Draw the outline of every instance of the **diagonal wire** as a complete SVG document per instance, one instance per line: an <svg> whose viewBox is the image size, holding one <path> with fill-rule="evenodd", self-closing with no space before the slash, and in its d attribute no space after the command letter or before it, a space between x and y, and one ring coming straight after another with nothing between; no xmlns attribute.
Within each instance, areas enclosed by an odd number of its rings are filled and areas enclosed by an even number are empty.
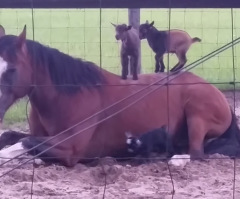
<svg viewBox="0 0 240 199"><path fill-rule="evenodd" d="M105 118L100 120L97 122L85 128L80 131L76 132L62 140L55 144L49 147L48 148L37 155L24 162L8 171L2 174L0 177L2 177L6 175L12 171L20 167L30 161L45 153L47 151L62 143L79 134L107 120L125 110L141 100L148 95L152 93L158 89L164 86L173 80L185 73L186 72L181 72L183 73L177 73L172 79L167 82L163 84L158 86L146 94L140 97L136 100L128 105ZM1 164L0 166L5 164L10 161L26 153L27 153L27 151ZM186 71L188 71L192 69L198 65L195 64L187 69ZM32 150L43 144L43 142L30 149L28 151ZM214 53L212 56L207 59L203 60L206 61L215 55ZM219 53L227 49L222 49L222 50L217 53ZM43 141L45 142L49 140L51 140L50 139ZM231 44L233 45L237 44L235 43L236 44ZM231 47L230 45L228 48Z"/></svg>

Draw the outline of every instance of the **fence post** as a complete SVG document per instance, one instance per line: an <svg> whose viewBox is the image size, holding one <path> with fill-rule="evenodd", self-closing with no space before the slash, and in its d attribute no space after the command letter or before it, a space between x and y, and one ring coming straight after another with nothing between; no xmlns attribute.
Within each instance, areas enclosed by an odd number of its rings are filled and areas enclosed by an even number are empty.
<svg viewBox="0 0 240 199"><path fill-rule="evenodd" d="M140 24L140 9L128 9L128 15L129 25L130 25L136 29L138 30L138 28ZM137 71L139 75L140 72L141 74L141 67L142 69L141 64L141 41L139 41L140 45L140 50L139 63ZM130 72L131 74L133 73L131 72Z"/></svg>

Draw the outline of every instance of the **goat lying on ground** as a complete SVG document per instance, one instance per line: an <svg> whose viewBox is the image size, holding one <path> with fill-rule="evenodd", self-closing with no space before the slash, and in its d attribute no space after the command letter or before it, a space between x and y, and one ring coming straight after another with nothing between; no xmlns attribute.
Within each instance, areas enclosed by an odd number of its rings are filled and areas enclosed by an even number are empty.
<svg viewBox="0 0 240 199"><path fill-rule="evenodd" d="M160 31L156 29L153 25L154 21L149 24L147 20L146 23L140 25L139 30L139 39L147 39L148 43L151 48L155 53L155 72L164 72L165 66L163 62L163 55L166 53L175 53L179 61L170 71L172 72L176 71L180 69L184 66L187 61L186 54L191 45L196 42L202 42L200 41L202 40L197 37L191 38L187 32L180 30Z"/></svg>
<svg viewBox="0 0 240 199"><path fill-rule="evenodd" d="M150 156L151 152L163 153L166 152L168 153L168 156L172 156L174 154L174 150L172 144L172 142L166 130L166 125L162 127L157 129L155 129L144 134L138 138L137 137L133 137L131 133L127 132L125 133L126 137L126 142L128 150L128 152L132 153L135 155L139 155L147 159Z"/></svg>
<svg viewBox="0 0 240 199"><path fill-rule="evenodd" d="M133 80L137 80L138 78L137 74L140 67L140 41L138 33L138 31L131 26L127 26L126 24L116 25L112 23L112 24L115 28L116 34L115 36L116 40L120 40L122 41L121 50L120 57L121 55L122 75L122 79L127 79L128 71L129 60L128 55L130 58L130 64L131 72L133 76Z"/></svg>

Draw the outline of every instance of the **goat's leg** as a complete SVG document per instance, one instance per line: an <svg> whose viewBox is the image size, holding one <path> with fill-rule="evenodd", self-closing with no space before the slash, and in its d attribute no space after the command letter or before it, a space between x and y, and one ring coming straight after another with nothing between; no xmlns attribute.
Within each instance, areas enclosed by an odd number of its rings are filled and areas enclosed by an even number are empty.
<svg viewBox="0 0 240 199"><path fill-rule="evenodd" d="M175 66L173 66L175 67L171 69L171 72L177 71L181 69L185 64L187 62L186 53L187 52L177 52L176 54L178 58L179 61L177 65Z"/></svg>
<svg viewBox="0 0 240 199"><path fill-rule="evenodd" d="M131 62L130 61L131 65L132 72L133 78L133 80L138 80L137 70L138 64L138 57L136 56L131 56L130 60Z"/></svg>
<svg viewBox="0 0 240 199"><path fill-rule="evenodd" d="M155 73L158 73L160 70L160 63L159 62L160 56L161 55L157 54L155 56Z"/></svg>
<svg viewBox="0 0 240 199"><path fill-rule="evenodd" d="M121 54L121 58L122 72L122 79L127 79L128 71L128 61L129 63L128 55L126 54Z"/></svg>
<svg viewBox="0 0 240 199"><path fill-rule="evenodd" d="M164 72L165 68L165 66L163 60L163 56L161 56L159 60L160 64L161 67L160 72Z"/></svg>

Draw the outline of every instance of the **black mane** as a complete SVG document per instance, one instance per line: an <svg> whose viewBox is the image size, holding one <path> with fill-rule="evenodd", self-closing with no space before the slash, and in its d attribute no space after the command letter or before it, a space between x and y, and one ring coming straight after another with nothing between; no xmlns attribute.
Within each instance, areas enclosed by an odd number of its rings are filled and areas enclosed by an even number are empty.
<svg viewBox="0 0 240 199"><path fill-rule="evenodd" d="M37 42L31 40L27 40L26 43L27 49L31 59L31 64L38 67L46 67L49 73L50 78L52 82L56 88L59 92L69 93L75 93L79 91L83 88L87 88L89 89L94 87L98 84L104 83L105 81L104 77L101 72L99 67L93 63L88 61L85 61L79 58L74 58L56 49L45 46ZM4 49L8 48L7 53L11 59L16 58L16 48L14 45L14 41L16 41L16 36L8 35L0 39L0 54Z"/></svg>

